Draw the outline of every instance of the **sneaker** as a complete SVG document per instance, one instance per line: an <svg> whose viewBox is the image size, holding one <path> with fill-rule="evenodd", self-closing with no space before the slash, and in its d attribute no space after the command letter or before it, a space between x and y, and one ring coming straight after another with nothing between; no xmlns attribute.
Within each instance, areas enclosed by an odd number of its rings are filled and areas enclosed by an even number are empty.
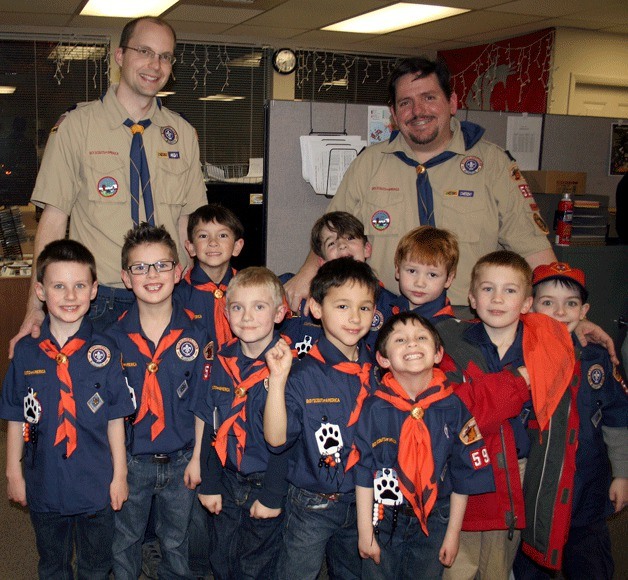
<svg viewBox="0 0 628 580"><path fill-rule="evenodd" d="M161 559L161 552L159 542L157 539L143 544L142 549L142 572L148 579L156 580L158 576L158 569Z"/></svg>

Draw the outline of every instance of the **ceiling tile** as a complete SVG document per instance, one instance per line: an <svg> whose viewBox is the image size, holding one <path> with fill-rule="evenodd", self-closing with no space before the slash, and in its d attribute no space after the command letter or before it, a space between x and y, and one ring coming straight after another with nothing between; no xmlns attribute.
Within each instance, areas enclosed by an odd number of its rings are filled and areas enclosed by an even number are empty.
<svg viewBox="0 0 628 580"><path fill-rule="evenodd" d="M241 24L233 27L229 29L228 33L238 36L248 36L258 38L266 38L285 39L294 37L308 31L304 29L281 27L251 26L247 24Z"/></svg>
<svg viewBox="0 0 628 580"><path fill-rule="evenodd" d="M243 8L219 7L214 7L190 5L178 5L166 15L169 21L183 21L238 24L244 22L263 13L263 11Z"/></svg>

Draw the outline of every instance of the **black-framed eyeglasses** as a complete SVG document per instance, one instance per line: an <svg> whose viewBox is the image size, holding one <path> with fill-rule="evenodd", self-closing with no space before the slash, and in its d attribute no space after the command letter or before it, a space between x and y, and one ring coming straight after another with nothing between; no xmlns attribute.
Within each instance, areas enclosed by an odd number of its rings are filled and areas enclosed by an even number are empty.
<svg viewBox="0 0 628 580"><path fill-rule="evenodd" d="M153 263L138 263L130 265L127 269L131 274L139 276L140 275L147 275L151 267L153 267L157 273L161 273L165 272L172 271L177 262L173 260L168 260L166 261L160 261Z"/></svg>
<svg viewBox="0 0 628 580"><path fill-rule="evenodd" d="M146 47L140 47L136 48L128 46L121 46L120 48L126 49L130 49L138 53L140 56L152 61L156 55L159 59L160 63L164 64L168 64L172 66L176 62L176 58L173 54L169 53L162 53L160 54Z"/></svg>

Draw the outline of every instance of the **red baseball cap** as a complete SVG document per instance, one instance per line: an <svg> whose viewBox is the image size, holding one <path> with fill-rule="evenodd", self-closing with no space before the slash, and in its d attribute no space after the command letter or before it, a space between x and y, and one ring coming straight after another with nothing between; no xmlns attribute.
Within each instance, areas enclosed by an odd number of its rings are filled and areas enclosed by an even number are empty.
<svg viewBox="0 0 628 580"><path fill-rule="evenodd" d="M574 281L586 291L585 274L583 270L576 268L572 268L569 264L562 262L552 262L554 263L537 266L534 270L532 282L533 286L549 280L557 280L561 279Z"/></svg>

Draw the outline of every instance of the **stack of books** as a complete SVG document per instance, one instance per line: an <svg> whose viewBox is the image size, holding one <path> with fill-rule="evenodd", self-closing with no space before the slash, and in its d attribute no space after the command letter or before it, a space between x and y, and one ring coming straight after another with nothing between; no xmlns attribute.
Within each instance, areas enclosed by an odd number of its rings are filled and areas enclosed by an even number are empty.
<svg viewBox="0 0 628 580"><path fill-rule="evenodd" d="M574 196L574 211L572 227L571 245L604 245L608 232L608 197L599 195Z"/></svg>

